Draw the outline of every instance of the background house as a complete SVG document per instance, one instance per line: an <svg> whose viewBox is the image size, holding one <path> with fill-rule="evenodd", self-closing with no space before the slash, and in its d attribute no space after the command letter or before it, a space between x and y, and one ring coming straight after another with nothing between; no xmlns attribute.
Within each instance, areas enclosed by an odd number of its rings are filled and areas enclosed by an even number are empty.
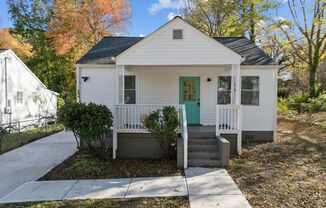
<svg viewBox="0 0 326 208"><path fill-rule="evenodd" d="M57 97L59 94L48 89L16 55L11 49L0 49L0 124L4 124L12 122L20 122L35 121L44 117L51 117L56 115L57 107Z"/></svg>

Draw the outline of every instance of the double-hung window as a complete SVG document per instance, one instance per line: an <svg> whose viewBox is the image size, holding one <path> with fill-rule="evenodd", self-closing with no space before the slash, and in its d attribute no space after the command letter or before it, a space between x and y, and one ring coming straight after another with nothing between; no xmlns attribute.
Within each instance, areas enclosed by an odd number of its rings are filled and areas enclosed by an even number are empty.
<svg viewBox="0 0 326 208"><path fill-rule="evenodd" d="M241 79L242 80L241 85L242 88L241 93L241 104L246 105L259 105L259 76L242 76Z"/></svg>
<svg viewBox="0 0 326 208"><path fill-rule="evenodd" d="M136 104L136 76L132 75L128 75L124 77L124 98L125 104Z"/></svg>
<svg viewBox="0 0 326 208"><path fill-rule="evenodd" d="M231 76L219 76L218 78L218 82L217 99L217 104L230 104L231 102Z"/></svg>
<svg viewBox="0 0 326 208"><path fill-rule="evenodd" d="M23 92L21 91L17 91L16 98L16 103L18 104L22 104L23 102Z"/></svg>

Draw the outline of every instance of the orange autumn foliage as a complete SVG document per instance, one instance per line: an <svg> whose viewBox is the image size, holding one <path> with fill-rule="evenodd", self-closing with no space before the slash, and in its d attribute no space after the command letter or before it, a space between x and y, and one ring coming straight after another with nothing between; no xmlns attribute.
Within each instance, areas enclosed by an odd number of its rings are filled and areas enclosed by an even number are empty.
<svg viewBox="0 0 326 208"><path fill-rule="evenodd" d="M61 55L73 49L78 53L82 53L95 43L97 43L103 36L112 34L124 30L126 24L129 20L131 15L131 8L128 0L83 0L79 1L67 0L57 0L54 5L54 15L53 19L50 23L50 29L46 34L53 39L57 53Z"/></svg>
<svg viewBox="0 0 326 208"><path fill-rule="evenodd" d="M32 46L29 44L23 43L19 38L12 35L10 33L9 29L0 29L0 48L10 49L14 51L20 58L25 59L31 58L33 55L32 50Z"/></svg>

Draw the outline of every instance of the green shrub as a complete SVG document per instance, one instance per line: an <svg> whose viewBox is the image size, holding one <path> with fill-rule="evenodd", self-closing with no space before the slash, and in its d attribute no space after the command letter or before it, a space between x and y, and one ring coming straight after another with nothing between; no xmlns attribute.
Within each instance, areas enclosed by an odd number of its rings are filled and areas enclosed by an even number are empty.
<svg viewBox="0 0 326 208"><path fill-rule="evenodd" d="M286 98L280 98L278 99L277 112L280 115L290 116L288 115L296 115L298 112L296 110L290 109L288 103L284 102L286 101Z"/></svg>
<svg viewBox="0 0 326 208"><path fill-rule="evenodd" d="M107 159L109 154L107 146L105 142L106 136L110 131L112 127L113 123L113 117L111 111L105 106L92 103L87 104L81 103L68 103L59 110L58 114L58 118L61 123L65 126L67 130L71 130L74 134L76 139L78 148L80 147L78 140L78 136L81 140L85 141L89 149L92 152L96 154L103 159ZM94 145L99 142L99 149Z"/></svg>
<svg viewBox="0 0 326 208"><path fill-rule="evenodd" d="M278 106L277 110L279 114L288 115L302 113L314 113L324 111L326 111L326 91L319 91L318 96L313 98L310 98L308 93L304 92L299 92L290 96L287 98L279 98L278 101Z"/></svg>
<svg viewBox="0 0 326 208"><path fill-rule="evenodd" d="M158 138L160 143L161 148L163 149L165 158L168 158L172 156L174 151L175 151L176 146L176 142L178 130L179 122L179 117L178 112L174 107L168 106L169 107L165 107L161 110L154 111L145 118L144 124L147 129L153 136Z"/></svg>

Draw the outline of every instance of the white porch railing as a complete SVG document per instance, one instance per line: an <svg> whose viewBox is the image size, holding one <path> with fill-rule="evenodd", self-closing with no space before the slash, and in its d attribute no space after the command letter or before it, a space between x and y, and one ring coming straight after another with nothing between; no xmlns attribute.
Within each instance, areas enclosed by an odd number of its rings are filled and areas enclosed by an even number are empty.
<svg viewBox="0 0 326 208"><path fill-rule="evenodd" d="M120 133L148 133L144 125L144 120L146 116L152 112L157 110L162 109L167 106L171 106L175 107L180 113L180 105L169 105L147 104L122 104L120 105L116 105L116 112L114 120L115 120L115 130Z"/></svg>
<svg viewBox="0 0 326 208"><path fill-rule="evenodd" d="M224 133L227 134L237 134L237 146L238 154L241 154L242 138L242 106L240 105L231 104L227 105L217 105L216 110L216 135L219 135Z"/></svg>
<svg viewBox="0 0 326 208"><path fill-rule="evenodd" d="M186 114L186 110L185 105L176 105L178 104L171 105L149 104L119 104L121 105L116 105L114 121L114 134L121 133L148 133L144 125L144 120L146 116L152 112L157 110L162 109L167 106L171 106L176 108L179 114L179 122L180 120L179 131L183 139L184 147L184 168L186 169L188 166L188 135ZM114 135L114 159L115 157L115 153L117 146L116 135Z"/></svg>
<svg viewBox="0 0 326 208"><path fill-rule="evenodd" d="M223 133L237 133L238 131L241 127L240 119L241 109L241 105L217 105L216 116L216 132Z"/></svg>
<svg viewBox="0 0 326 208"><path fill-rule="evenodd" d="M184 149L184 168L185 170L188 166L188 134L187 125L186 110L185 105L181 105L180 108L180 121L181 135L183 139Z"/></svg>

